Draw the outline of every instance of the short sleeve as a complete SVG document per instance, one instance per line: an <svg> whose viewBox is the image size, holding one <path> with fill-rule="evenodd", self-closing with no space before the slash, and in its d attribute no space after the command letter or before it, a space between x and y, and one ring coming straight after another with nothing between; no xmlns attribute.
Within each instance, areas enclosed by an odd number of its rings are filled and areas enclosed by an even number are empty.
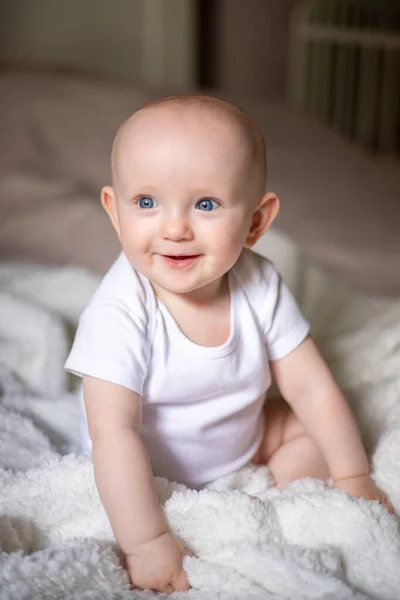
<svg viewBox="0 0 400 600"><path fill-rule="evenodd" d="M149 357L149 345L146 334L146 323L117 305L109 303L89 306L81 316L72 349L65 365L65 369L79 376L87 375L127 387L142 396Z"/></svg>
<svg viewBox="0 0 400 600"><path fill-rule="evenodd" d="M309 332L310 326L303 316L294 297L281 277L273 268L270 273L266 298L266 303L269 308L269 318L264 331L265 339L268 353L270 360L278 360L293 351L305 339Z"/></svg>

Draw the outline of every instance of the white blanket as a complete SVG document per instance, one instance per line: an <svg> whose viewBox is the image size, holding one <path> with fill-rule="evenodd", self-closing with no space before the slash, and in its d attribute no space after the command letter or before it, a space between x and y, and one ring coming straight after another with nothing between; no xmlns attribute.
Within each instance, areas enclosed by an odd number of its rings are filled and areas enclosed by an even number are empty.
<svg viewBox="0 0 400 600"><path fill-rule="evenodd" d="M82 270L2 264L0 274L0 599L66 598L70 599L153 598L153 592L129 589L127 577L119 565L118 550L94 484L90 460L75 456L78 440L78 406L76 385L62 369L80 312L98 283L97 278ZM196 558L186 557L184 563L192 588L186 595L175 593L171 597L197 599L343 599L380 598L386 600L400 599L400 535L398 521L377 503L352 499L323 482L304 478L281 491L271 487L266 467L248 467L197 492L161 479L156 483L170 526L194 553ZM284 237L271 232L259 250L272 258L297 296L307 318L311 320L313 334L358 416L378 484L386 490L400 515L400 301L362 297L300 260L294 247Z"/></svg>

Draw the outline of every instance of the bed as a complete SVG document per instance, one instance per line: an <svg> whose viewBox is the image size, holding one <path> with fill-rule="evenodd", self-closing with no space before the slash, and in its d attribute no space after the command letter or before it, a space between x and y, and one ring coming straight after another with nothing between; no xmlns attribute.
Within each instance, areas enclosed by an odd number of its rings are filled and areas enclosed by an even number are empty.
<svg viewBox="0 0 400 600"><path fill-rule="evenodd" d="M99 188L109 181L109 151L116 128L137 106L160 93L104 80L57 72L10 70L0 72L0 309L2 316L0 324L0 598L147 598L154 594L130 589L124 571L119 567L118 550L96 493L89 460L75 456L78 440L78 388L62 369L81 310L120 248L98 202ZM386 490L400 515L400 268L400 174L397 161L372 158L321 125L267 99L229 94L218 92L244 107L259 122L268 143L269 187L281 195L282 211L276 226L257 246L257 251L270 257L285 277L312 325L312 332L357 414L377 481ZM156 484L170 524L197 555L184 563L193 586L186 598L277 598L378 598L394 600L400 588L400 537L398 521L377 504L353 499L318 481L303 479L282 492L271 487L266 468L249 467L198 492L161 479Z"/></svg>

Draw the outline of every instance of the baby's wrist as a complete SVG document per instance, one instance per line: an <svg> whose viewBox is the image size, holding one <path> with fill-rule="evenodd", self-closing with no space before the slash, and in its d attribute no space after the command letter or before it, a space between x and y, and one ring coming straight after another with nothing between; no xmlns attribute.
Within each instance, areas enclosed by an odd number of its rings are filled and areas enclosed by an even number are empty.
<svg viewBox="0 0 400 600"><path fill-rule="evenodd" d="M146 539L142 539L134 543L124 552L126 556L134 556L141 553L145 548L158 541L162 539L168 532L166 529L158 534Z"/></svg>

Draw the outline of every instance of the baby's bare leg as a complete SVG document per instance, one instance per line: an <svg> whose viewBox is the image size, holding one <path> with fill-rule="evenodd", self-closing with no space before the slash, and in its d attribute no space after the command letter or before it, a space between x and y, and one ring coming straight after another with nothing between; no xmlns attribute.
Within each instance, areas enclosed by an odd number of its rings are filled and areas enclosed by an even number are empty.
<svg viewBox="0 0 400 600"><path fill-rule="evenodd" d="M254 464L267 464L279 488L285 487L291 481L307 476L322 479L329 478L329 472L326 464L319 450L305 432L296 416L282 397L268 399L264 410L265 418L265 424L264 437L256 454L253 459Z"/></svg>

